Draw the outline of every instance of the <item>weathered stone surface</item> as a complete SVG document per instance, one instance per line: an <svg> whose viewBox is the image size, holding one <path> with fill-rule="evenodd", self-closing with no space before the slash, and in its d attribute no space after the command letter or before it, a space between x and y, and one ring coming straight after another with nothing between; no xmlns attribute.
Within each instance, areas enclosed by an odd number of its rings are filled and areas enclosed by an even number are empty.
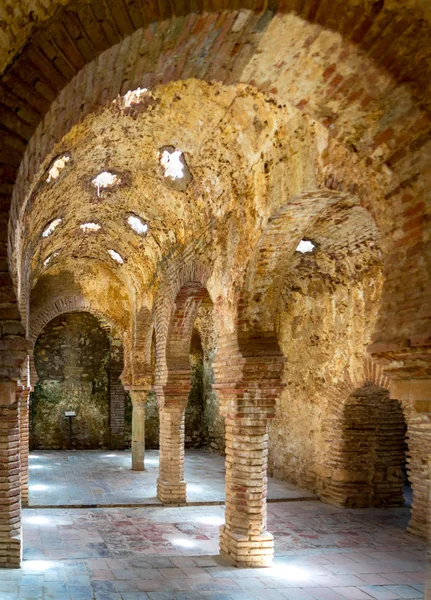
<svg viewBox="0 0 431 600"><path fill-rule="evenodd" d="M110 440L117 427L115 405L118 401L119 417L124 430L124 391L120 383L118 400L116 387L121 368L114 375L116 362L115 351L97 319L89 313L65 313L53 319L40 334L35 345L34 355L35 365L39 380L32 395L32 447L37 448L69 448L68 421L64 416L64 410L74 410L77 416L73 421L73 447L81 448L117 447L117 442Z"/></svg>
<svg viewBox="0 0 431 600"><path fill-rule="evenodd" d="M338 504L398 503L403 427L407 426L409 475L414 489L412 532L424 534L428 523L429 419L415 410L425 410L430 397L387 397L388 375L417 388L431 376L430 279L430 43L431 13L422 0L371 2L354 0L274 2L269 9L256 2L196 4L54 0L5 2L0 9L0 389L5 411L17 403L15 390L36 382L33 359L28 374L22 367L32 343L49 320L71 310L87 310L116 330L115 367L111 371L111 444L120 448L124 437L124 393L118 379L131 389L154 389L160 416L160 458L159 497L168 504L185 502L183 467L184 444L208 443L214 450L227 453L227 508L220 549L238 565L269 564L274 543L265 529L266 476L269 426L269 468L279 475L293 479ZM162 167L160 150L181 151L188 177L168 176ZM0 443L8 453L21 436L13 413L0 434ZM25 480L16 461L5 466L14 498ZM19 544L0 537L1 557L16 563ZM7 530L19 528L19 505L0 512ZM312 240L317 250L307 257L294 253L300 239ZM148 228L139 235L127 225L130 215L138 216ZM115 184L94 186L95 178L107 170ZM202 351L191 353L194 327L200 335ZM50 235L43 234L55 218L62 221ZM153 426L148 430L154 438L157 427L152 400ZM366 358L366 347L378 364Z"/></svg>

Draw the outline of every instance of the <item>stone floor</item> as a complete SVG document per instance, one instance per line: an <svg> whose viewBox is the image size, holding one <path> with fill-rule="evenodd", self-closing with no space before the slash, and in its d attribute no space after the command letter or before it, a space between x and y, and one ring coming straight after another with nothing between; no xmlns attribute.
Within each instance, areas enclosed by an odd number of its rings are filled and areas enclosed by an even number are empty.
<svg viewBox="0 0 431 600"><path fill-rule="evenodd" d="M292 494L288 500L268 503L268 529L274 534L276 555L273 567L265 569L236 569L218 557L218 527L224 520L224 506L210 503L183 507L136 506L89 508L28 508L23 511L24 560L20 570L0 570L0 600L292 600L383 600L424 598L425 568L425 543L405 532L410 509L339 509L314 500L296 500ZM33 489L33 501L83 502L115 503L123 497L130 503L151 494L150 471L157 471L157 453L149 453L148 473L133 473L128 470L130 455L123 453L64 453L38 452L31 457L31 477L33 486L47 485L47 489ZM214 497L220 498L223 477L222 460L197 452L187 454L187 481L202 488L192 498L208 498L212 485ZM294 486L279 488L286 484L272 481L270 486L274 495L295 491ZM137 481L141 484L137 496L132 490Z"/></svg>
<svg viewBox="0 0 431 600"><path fill-rule="evenodd" d="M25 509L23 520L24 562L21 570L0 570L0 600L195 600L202 599L225 600L365 600L418 599L424 597L425 567L425 544L405 532L409 509L371 509L351 510L334 508L316 501L295 501L268 504L268 529L275 534L276 559L271 569L235 569L218 558L218 528L224 517L224 507L217 506L68 509Z"/></svg>
<svg viewBox="0 0 431 600"><path fill-rule="evenodd" d="M131 453L127 451L39 451L30 453L29 468L30 477L29 498L29 506L132 505L136 504L151 505L160 505L160 501L156 498L156 490L159 461L157 450L148 450L145 458L146 472L136 472L131 470ZM223 503L225 499L225 477L224 458L206 450L187 450L185 461L185 479L187 483L187 499L189 503ZM314 498L313 494L288 483L270 478L268 485L269 499L278 501L309 498Z"/></svg>

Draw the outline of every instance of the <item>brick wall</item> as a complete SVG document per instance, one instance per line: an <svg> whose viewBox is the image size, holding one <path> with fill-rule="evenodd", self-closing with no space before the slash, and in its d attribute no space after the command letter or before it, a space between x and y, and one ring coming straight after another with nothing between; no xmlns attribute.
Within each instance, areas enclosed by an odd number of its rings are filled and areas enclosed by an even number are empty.
<svg viewBox="0 0 431 600"><path fill-rule="evenodd" d="M120 340L111 340L110 347L109 378L109 423L110 437L109 444L111 449L123 449L125 446L125 411L126 393L120 378L123 370L124 362L123 349Z"/></svg>

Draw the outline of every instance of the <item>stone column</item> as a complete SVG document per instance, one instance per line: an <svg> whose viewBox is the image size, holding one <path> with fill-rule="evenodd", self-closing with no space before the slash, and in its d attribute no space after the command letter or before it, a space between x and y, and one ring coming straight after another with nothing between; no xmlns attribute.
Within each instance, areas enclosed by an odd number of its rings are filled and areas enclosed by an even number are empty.
<svg viewBox="0 0 431 600"><path fill-rule="evenodd" d="M28 506L28 498L29 490L28 492L29 478L28 470L29 454L29 400L30 390L29 388L23 389L19 395L20 417L20 457L21 479L21 498L23 506Z"/></svg>
<svg viewBox="0 0 431 600"><path fill-rule="evenodd" d="M11 381L2 381L0 385L0 567L7 568L19 568L21 559L21 490L20 471L19 404L16 397L16 383Z"/></svg>
<svg viewBox="0 0 431 600"><path fill-rule="evenodd" d="M148 394L148 390L144 389L129 389L133 407L132 418L132 470L139 471L144 471L145 469L144 463L145 455L145 408Z"/></svg>

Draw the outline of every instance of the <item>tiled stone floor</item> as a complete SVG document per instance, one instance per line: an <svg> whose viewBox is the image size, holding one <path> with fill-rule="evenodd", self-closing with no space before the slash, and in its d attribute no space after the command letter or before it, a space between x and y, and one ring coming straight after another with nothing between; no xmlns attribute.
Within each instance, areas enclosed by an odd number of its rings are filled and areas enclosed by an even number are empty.
<svg viewBox="0 0 431 600"><path fill-rule="evenodd" d="M0 600L296 600L383 600L424 598L425 568L425 543L405 532L409 514L408 508L351 510L332 507L315 500L294 500L304 493L281 482L271 481L270 488L275 499L290 491L289 501L268 503L268 529L274 534L276 555L273 567L266 569L235 569L218 557L218 527L224 520L224 506L211 504L180 507L159 506L83 508L30 508L23 511L24 562L20 570L0 570ZM33 486L47 485L46 489L34 489L32 499L53 504L81 503L133 504L154 496L154 484L157 473L157 453L149 453L148 473L134 473L129 470L130 455L126 453L65 453L39 452L32 455L31 477ZM187 453L186 480L201 489L189 489L189 498L211 502L223 496L223 459L201 452Z"/></svg>
<svg viewBox="0 0 431 600"><path fill-rule="evenodd" d="M268 529L274 533L276 542L276 560L270 569L235 569L218 558L218 525L223 522L224 507L218 506L69 509L25 509L23 518L24 562L21 570L0 570L0 600L195 600L202 599L225 600L365 600L418 599L424 597L423 586L425 579L425 544L405 532L409 509L373 509L351 510L334 508L316 501L295 501L268 504Z"/></svg>
<svg viewBox="0 0 431 600"><path fill-rule="evenodd" d="M30 454L29 469L30 477L29 506L105 505L143 504L148 505L161 505L156 496L159 459L157 450L149 450L146 454L146 472L135 472L131 470L131 453L126 451L36 451ZM224 458L206 450L187 450L185 462L185 479L187 483L187 499L189 503L202 502L224 502L225 494ZM304 498L314 498L313 494L288 483L270 478L268 486L269 498L273 500L288 500Z"/></svg>

